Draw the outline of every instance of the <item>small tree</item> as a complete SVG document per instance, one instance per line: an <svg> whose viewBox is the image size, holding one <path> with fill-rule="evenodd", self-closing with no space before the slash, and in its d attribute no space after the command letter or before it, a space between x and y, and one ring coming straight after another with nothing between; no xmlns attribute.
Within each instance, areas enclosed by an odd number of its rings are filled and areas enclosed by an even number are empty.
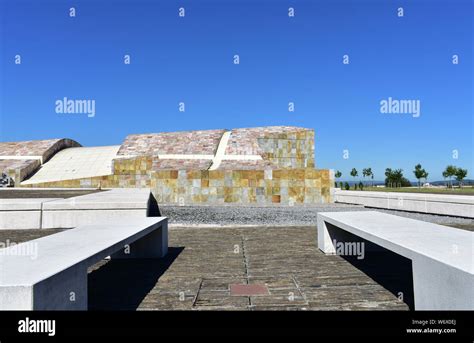
<svg viewBox="0 0 474 343"><path fill-rule="evenodd" d="M403 170L401 169L397 169L393 170L390 168L386 168L385 174L386 178L385 181L385 185L388 187L407 187L411 186L411 184L403 175Z"/></svg>
<svg viewBox="0 0 474 343"><path fill-rule="evenodd" d="M388 187L392 187L393 179L393 172L391 168L386 168L385 173L386 178L385 179L385 186Z"/></svg>
<svg viewBox="0 0 474 343"><path fill-rule="evenodd" d="M374 176L372 171L370 167L368 168L364 168L363 171L363 175L364 179L366 177L370 177L372 180L372 187L373 185L373 180Z"/></svg>
<svg viewBox="0 0 474 343"><path fill-rule="evenodd" d="M457 169L456 167L452 165L448 165L443 173L443 177L448 178L449 180L449 188L452 188L452 177L456 175Z"/></svg>
<svg viewBox="0 0 474 343"><path fill-rule="evenodd" d="M401 181L403 177L403 170L401 169L395 169L397 170L393 171L393 174L396 185L396 187L400 187L402 186L402 182Z"/></svg>
<svg viewBox="0 0 474 343"><path fill-rule="evenodd" d="M462 182L465 177L466 177L468 172L467 169L457 168L455 175L457 181L458 181L460 189L461 187L462 189Z"/></svg>
<svg viewBox="0 0 474 343"><path fill-rule="evenodd" d="M347 183L349 182L345 182L344 186L345 190L349 190L350 188L349 184Z"/></svg>
<svg viewBox="0 0 474 343"><path fill-rule="evenodd" d="M423 174L422 178L426 181L424 182L427 182L428 176L430 174L423 169Z"/></svg>
<svg viewBox="0 0 474 343"><path fill-rule="evenodd" d="M352 168L351 173L350 171L350 175L354 178L355 190L357 187L357 185L355 183L355 179L358 175L358 170L357 172L356 168Z"/></svg>
<svg viewBox="0 0 474 343"><path fill-rule="evenodd" d="M421 181L419 181L423 178L427 178L428 174L425 170L425 169L422 168L421 164L418 164L415 166L415 170L413 172L415 176L418 181L418 185L419 189L421 186Z"/></svg>
<svg viewBox="0 0 474 343"><path fill-rule="evenodd" d="M365 180L365 179L368 175L368 168L363 168L362 174L363 176L364 182Z"/></svg>
<svg viewBox="0 0 474 343"><path fill-rule="evenodd" d="M446 170L442 172L442 175L444 179L446 188L448 188L448 184L449 186L448 182L446 182L447 177L448 179L448 174Z"/></svg>
<svg viewBox="0 0 474 343"><path fill-rule="evenodd" d="M337 170L334 175L336 179L339 179L342 175L342 173L338 170ZM335 183L335 184L337 188L337 180ZM341 188L342 190L342 185Z"/></svg>

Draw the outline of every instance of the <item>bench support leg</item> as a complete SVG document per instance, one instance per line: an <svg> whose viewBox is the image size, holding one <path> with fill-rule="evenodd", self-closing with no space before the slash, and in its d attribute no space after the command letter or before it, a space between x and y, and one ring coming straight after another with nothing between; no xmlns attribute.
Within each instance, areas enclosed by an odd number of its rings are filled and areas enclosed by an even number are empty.
<svg viewBox="0 0 474 343"><path fill-rule="evenodd" d="M131 244L123 249L111 255L111 259L143 258L161 258L166 256L168 249L168 227L166 221L162 223L160 228L155 230Z"/></svg>
<svg viewBox="0 0 474 343"><path fill-rule="evenodd" d="M413 282L415 306L415 310L474 310L474 275L465 272L426 257L417 257L412 261L413 275Z"/></svg>
<svg viewBox="0 0 474 343"><path fill-rule="evenodd" d="M474 275L429 258L425 256L418 255L409 257L412 261L413 288L414 294L415 310L474 310ZM337 251L334 242L354 241L353 235L342 229L330 224L318 217L318 248L326 254L336 254ZM376 251L385 249L373 244L369 244L367 251Z"/></svg>
<svg viewBox="0 0 474 343"><path fill-rule="evenodd" d="M323 252L326 254L336 254L336 251L327 227L326 223L323 219L318 216L317 221L317 232L318 248Z"/></svg>
<svg viewBox="0 0 474 343"><path fill-rule="evenodd" d="M382 249L376 245L366 241L361 238L335 226L331 224L326 222L322 219L318 218L317 230L318 232L318 248L326 254L331 255L337 254L341 254L341 253L335 245L339 245L340 243L347 244L355 248L358 244L361 253L365 253L367 251L379 251ZM353 253L349 255L353 255Z"/></svg>
<svg viewBox="0 0 474 343"><path fill-rule="evenodd" d="M88 281L87 266L81 265L76 265L41 282L33 286L33 304L33 310L88 310L88 293L87 289Z"/></svg>
<svg viewBox="0 0 474 343"><path fill-rule="evenodd" d="M36 284L29 286L6 286L0 287L0 310L87 310L88 303L87 290L87 267L80 265L76 265Z"/></svg>

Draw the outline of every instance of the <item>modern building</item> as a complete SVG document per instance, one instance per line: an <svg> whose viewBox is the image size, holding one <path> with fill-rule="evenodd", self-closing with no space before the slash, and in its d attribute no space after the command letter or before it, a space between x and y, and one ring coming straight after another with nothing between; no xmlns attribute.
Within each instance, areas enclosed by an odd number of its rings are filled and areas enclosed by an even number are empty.
<svg viewBox="0 0 474 343"><path fill-rule="evenodd" d="M0 171L12 178L16 187L93 188L97 187L108 188L126 187L151 188L159 203L194 204L257 204L266 205L275 204L296 205L332 202L332 190L334 179L332 171L315 169L314 130L298 127L274 126L226 130L210 130L129 135L120 146L85 147L70 139L62 139L0 143Z"/></svg>

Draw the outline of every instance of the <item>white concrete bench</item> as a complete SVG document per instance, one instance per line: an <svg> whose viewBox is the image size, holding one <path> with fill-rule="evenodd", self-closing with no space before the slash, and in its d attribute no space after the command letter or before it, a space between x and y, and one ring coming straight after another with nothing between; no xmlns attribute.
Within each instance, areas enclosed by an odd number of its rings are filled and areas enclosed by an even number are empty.
<svg viewBox="0 0 474 343"><path fill-rule="evenodd" d="M474 310L474 233L468 231L373 211L362 211L360 212L334 212L318 213L318 246L325 254L336 254L337 243L361 238L411 260L412 268L415 310Z"/></svg>
<svg viewBox="0 0 474 343"><path fill-rule="evenodd" d="M15 230L22 229L37 229L41 228L42 218L43 204L50 201L60 200L56 198L31 198L29 199L0 199L0 230L5 229Z"/></svg>
<svg viewBox="0 0 474 343"><path fill-rule="evenodd" d="M64 199L60 199L43 203L42 220L42 224L41 228L70 228L83 225L107 223L111 221L118 221L129 218L141 218L149 216L150 204L152 197L150 189L118 188L96 193L95 193Z"/></svg>
<svg viewBox="0 0 474 343"><path fill-rule="evenodd" d="M155 200L150 189L118 188L64 199L60 198L36 198L0 199L0 229L28 229L71 228L83 225L107 223L111 221L117 221L156 215L154 207ZM28 190L22 189L23 193L28 194Z"/></svg>
<svg viewBox="0 0 474 343"><path fill-rule="evenodd" d="M0 250L0 310L87 310L87 268L107 257L116 258L161 258L167 254L168 244L168 230L166 217L147 217L149 218L135 219L115 224L86 225L41 238L5 248Z"/></svg>

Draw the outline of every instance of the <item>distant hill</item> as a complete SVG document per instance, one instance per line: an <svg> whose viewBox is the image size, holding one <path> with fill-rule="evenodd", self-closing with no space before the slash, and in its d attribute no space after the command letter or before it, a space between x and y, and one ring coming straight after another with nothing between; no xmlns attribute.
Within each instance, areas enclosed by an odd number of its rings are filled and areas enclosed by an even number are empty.
<svg viewBox="0 0 474 343"><path fill-rule="evenodd" d="M441 181L437 181L429 182L431 185L440 186L445 185L448 181L449 180L445 180ZM463 180L463 185L474 185L474 180L472 179L467 179ZM458 183L456 180L452 180L453 185L458 185Z"/></svg>

